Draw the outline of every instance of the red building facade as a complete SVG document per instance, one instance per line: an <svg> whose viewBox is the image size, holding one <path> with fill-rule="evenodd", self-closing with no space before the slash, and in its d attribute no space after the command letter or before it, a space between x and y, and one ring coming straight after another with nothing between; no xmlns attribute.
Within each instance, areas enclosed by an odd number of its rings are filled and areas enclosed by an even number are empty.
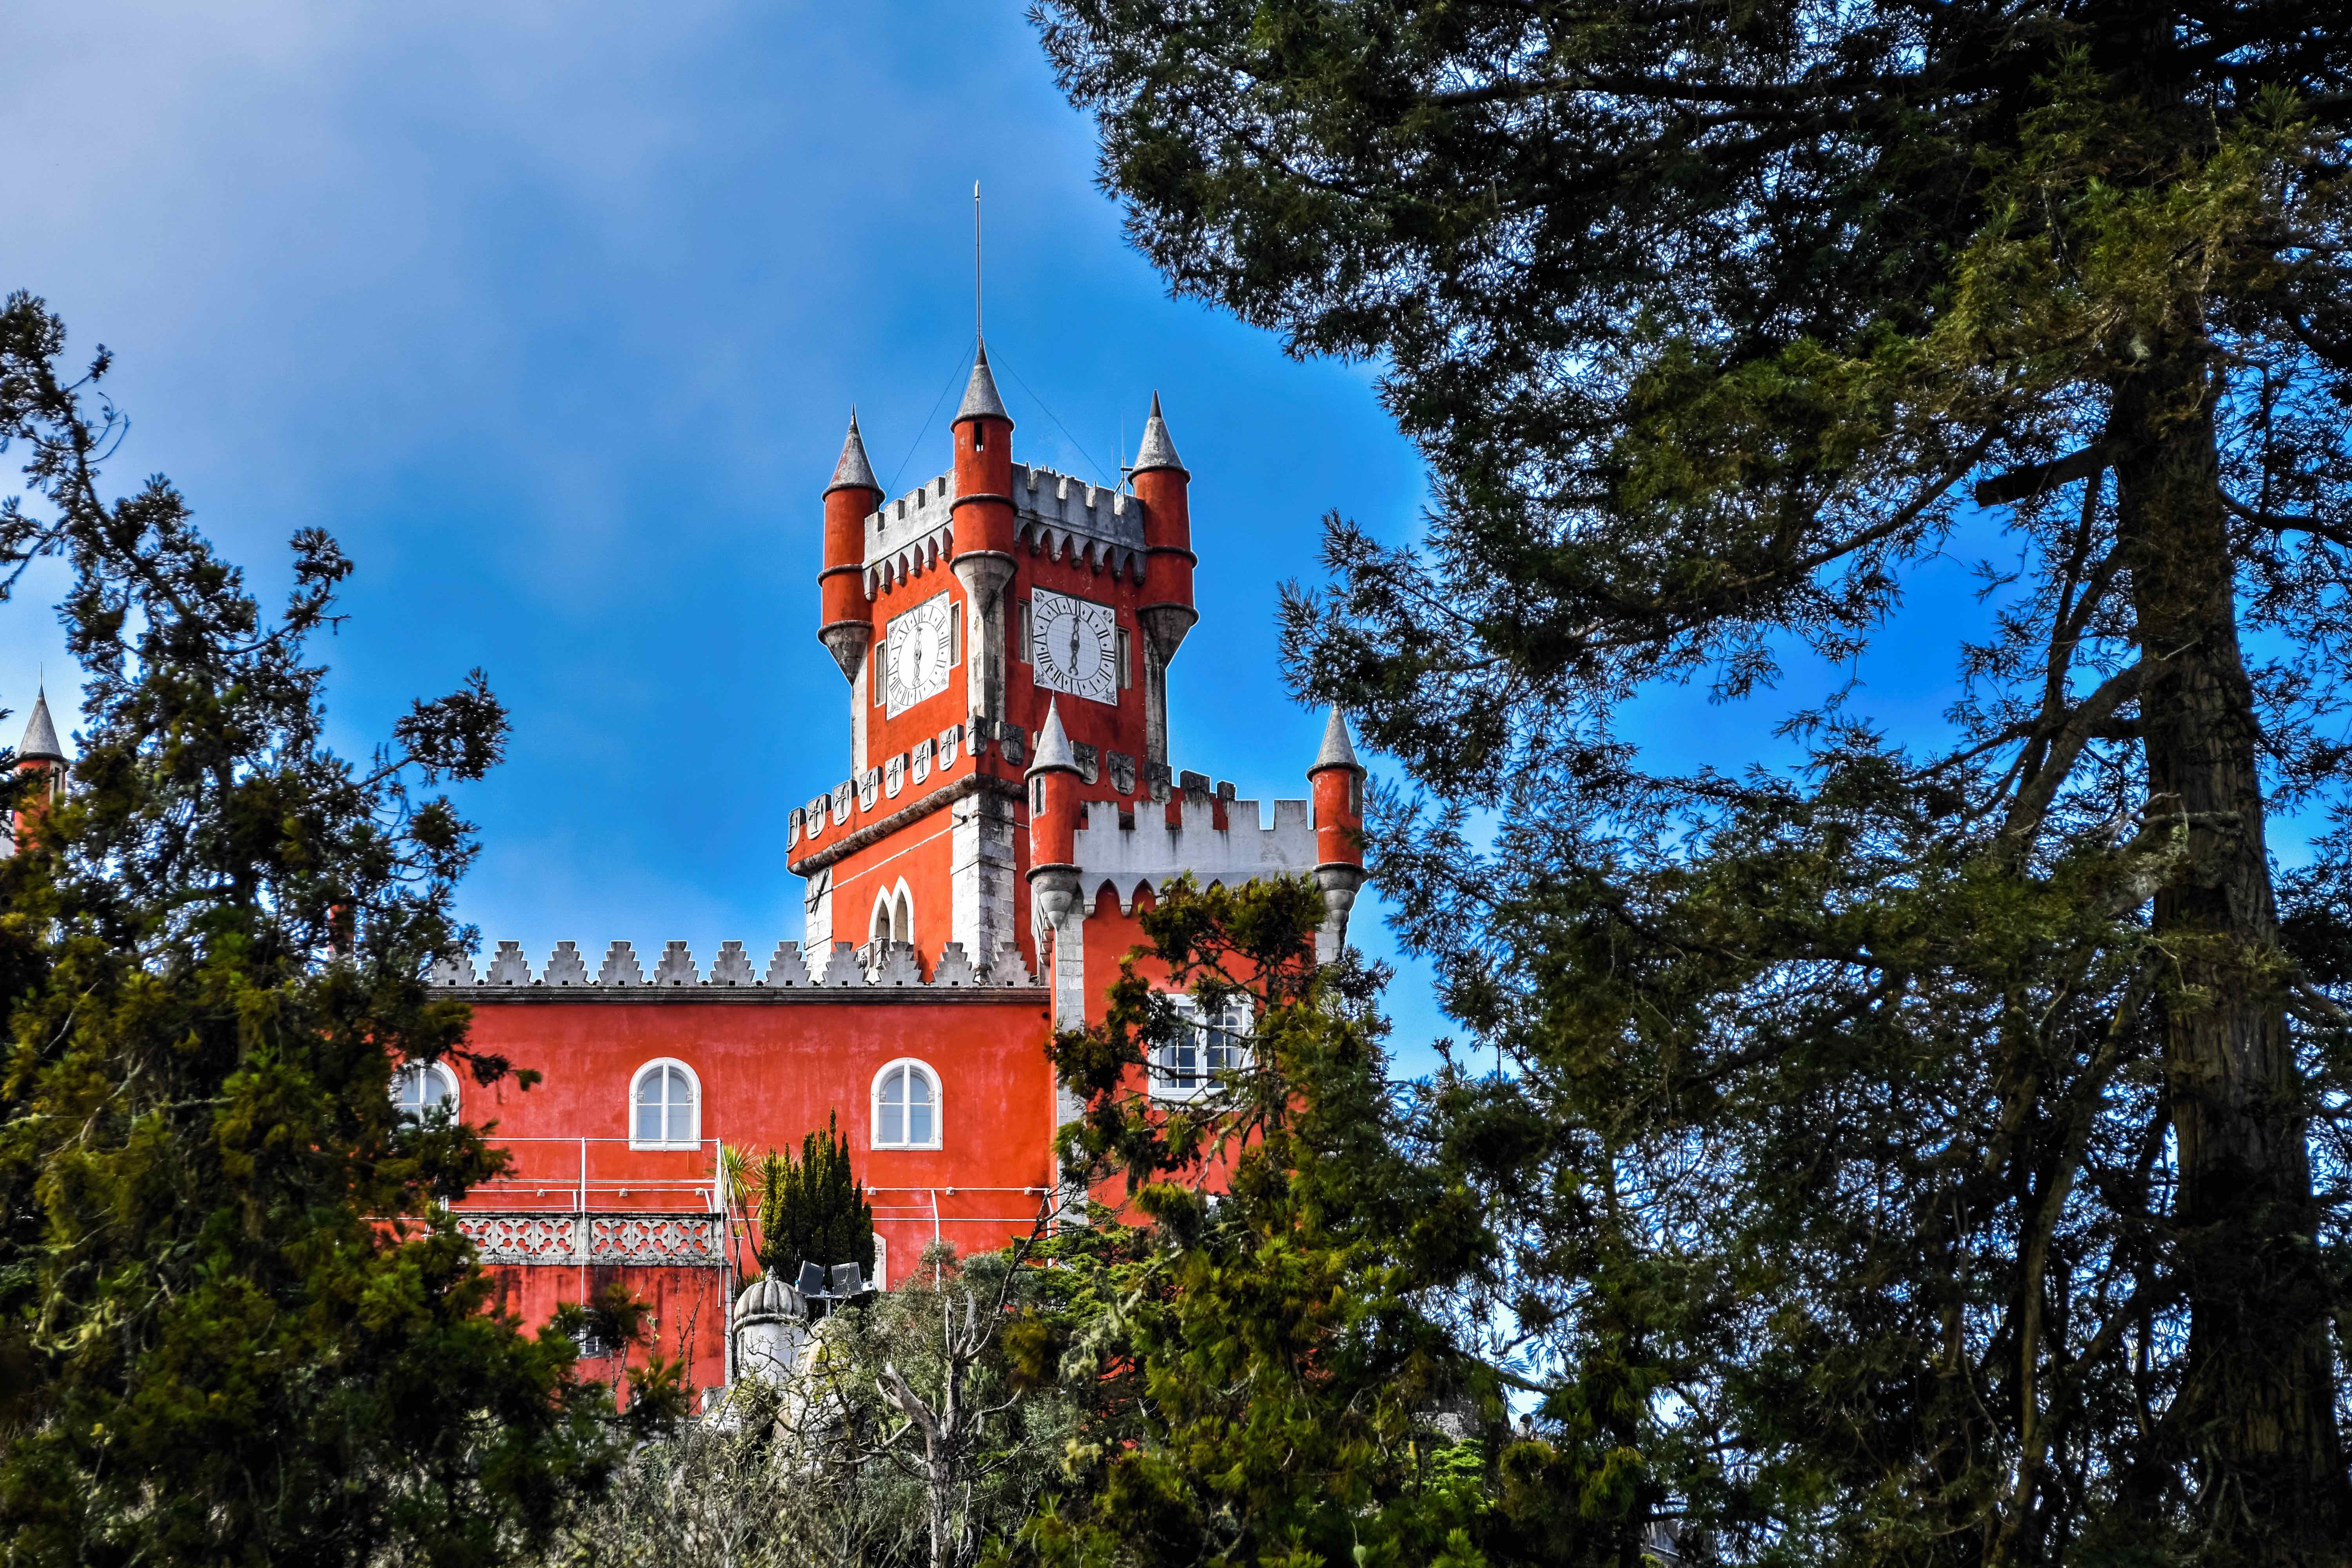
<svg viewBox="0 0 2352 1568"><path fill-rule="evenodd" d="M698 956L677 941L642 955L626 941L583 952L568 941L534 963L512 941L433 975L473 1007L473 1044L544 1075L532 1089L465 1085L443 1067L402 1069L394 1092L412 1108L450 1101L465 1121L494 1124L514 1169L457 1206L509 1309L530 1323L617 1280L651 1304L661 1352L687 1360L690 1385L707 1395L738 1374L738 1298L772 1311L786 1292L745 1289L758 1238L721 1189L723 1153L787 1147L836 1118L876 1209L878 1282L887 1287L938 1239L968 1252L1084 1215L1084 1194L1064 1191L1054 1135L1069 1114L1045 1051L1055 1028L1100 1017L1121 956L1140 940L1135 916L1175 876L1206 883L1303 872L1319 879L1329 914L1322 942L1335 952L1360 879L1360 772L1336 712L1307 773L1309 798L1259 805L1170 763L1166 676L1194 620L1188 475L1154 400L1127 490L1109 490L1021 462L982 347L952 426L947 470L896 499L877 485L855 418L823 500L822 637L847 681L850 776L790 813L790 869L804 882L805 927L796 939ZM64 764L43 705L19 754L27 767ZM1206 1061L1190 1058L1162 1075L1154 1091L1181 1094Z"/></svg>

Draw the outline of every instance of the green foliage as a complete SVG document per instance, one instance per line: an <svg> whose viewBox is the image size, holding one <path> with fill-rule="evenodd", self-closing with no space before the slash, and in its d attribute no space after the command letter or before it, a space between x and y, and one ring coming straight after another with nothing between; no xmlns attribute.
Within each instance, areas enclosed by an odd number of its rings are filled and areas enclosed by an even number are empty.
<svg viewBox="0 0 2352 1568"><path fill-rule="evenodd" d="M761 1266L792 1279L803 1260L829 1269L840 1263L856 1262L867 1280L874 1277L875 1251L872 1208L851 1170L847 1140L838 1132L836 1114L824 1130L805 1134L797 1161L789 1150L768 1152L757 1171Z"/></svg>
<svg viewBox="0 0 2352 1568"><path fill-rule="evenodd" d="M61 555L72 573L61 618L87 679L84 736L68 792L0 868L0 1008L7 1018L0 1119L0 1560L14 1563L499 1562L553 1523L572 1494L596 1484L633 1435L677 1407L675 1375L657 1365L638 1377L628 1420L615 1423L609 1389L574 1378L573 1331L636 1338L643 1318L626 1300L607 1296L530 1337L488 1310L488 1281L440 1204L502 1168L473 1127L396 1118L388 1092L393 1060L455 1062L484 1085L523 1073L467 1047L467 1013L422 984L428 963L459 944L448 915L451 886L475 848L446 798L413 798L408 783L476 777L499 759L507 721L478 671L451 697L415 705L366 768L354 769L323 746L320 668L301 662L305 637L332 622L333 590L351 567L323 531L295 536L292 595L270 622L163 479L116 502L102 499L95 462L123 433L100 390L104 351L80 383L60 380L63 326L22 294L0 308L0 441L22 444L29 493L0 501L0 550L12 588L35 558Z"/></svg>
<svg viewBox="0 0 2352 1568"><path fill-rule="evenodd" d="M1246 1003L1248 1058L1197 1100L1156 1102L1140 1085L1155 1049L1192 1025L1128 960L1104 1025L1056 1041L1062 1079L1088 1099L1086 1117L1064 1131L1064 1156L1074 1169L1124 1172L1145 1235L1115 1224L1055 1238L1049 1299L1011 1337L1014 1364L1034 1377L1049 1361L1081 1405L1058 1499L1025 1529L1012 1557L1052 1564L1484 1563L1479 1540L1510 1535L1508 1521L1488 1516L1484 1468L1444 1427L1497 1423L1497 1386L1425 1311L1427 1293L1480 1270L1482 1229L1468 1194L1408 1156L1402 1147L1371 1005L1380 977L1349 963L1318 969L1311 960L1321 895L1305 879L1171 892L1140 921L1174 985L1210 1010Z"/></svg>
<svg viewBox="0 0 2352 1568"><path fill-rule="evenodd" d="M2351 37L2326 6L2158 8L2111 1L1698 6L1465 0L1055 0L1035 9L1066 88L1098 120L1104 182L1128 203L1129 233L1176 287L1284 333L1295 351L1374 358L1386 404L1429 458L1435 500L1425 540L1395 550L1336 520L1326 535L1332 586L1287 603L1301 693L1342 703L1436 802L1378 800L1375 867L1475 1040L1422 1102L1414 1129L1508 1240L1501 1288L1469 1297L1474 1320L1515 1324L1543 1391L1533 1447L1500 1463L1507 1493L1564 1518L1675 1516L1699 1557L1920 1563L2339 1561L2352 1525L2341 1424L2352 1401L2352 1042L2347 1042L2347 772L2340 676L2352 656ZM1788 769L1661 774L1629 741L1622 704L1656 681L1703 680L1717 698L1759 697L1788 665L1854 676L1784 722L1805 756ZM1984 616L1950 632L1961 687L1942 735L1898 746L1863 714L1873 643L1924 565L1978 550ZM2336 822L2306 871L2274 877L2264 830L2284 812Z"/></svg>

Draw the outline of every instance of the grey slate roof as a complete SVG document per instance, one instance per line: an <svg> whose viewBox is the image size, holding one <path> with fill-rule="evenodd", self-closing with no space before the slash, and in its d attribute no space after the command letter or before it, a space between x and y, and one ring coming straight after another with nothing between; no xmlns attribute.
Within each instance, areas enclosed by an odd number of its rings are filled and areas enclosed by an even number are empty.
<svg viewBox="0 0 2352 1568"><path fill-rule="evenodd" d="M1158 469L1184 471L1162 416L1159 395L1155 390L1151 408L1130 473L1139 473Z"/></svg>
<svg viewBox="0 0 2352 1568"><path fill-rule="evenodd" d="M991 371L983 340L981 343L966 392L952 423L959 423L971 418L987 416L1012 422L999 395Z"/></svg>
<svg viewBox="0 0 2352 1568"><path fill-rule="evenodd" d="M1308 771L1310 774L1327 768L1337 766L1363 771L1354 752L1346 722L1337 705L1331 709L1319 752Z"/></svg>
<svg viewBox="0 0 2352 1568"><path fill-rule="evenodd" d="M1052 770L1079 772L1076 756L1058 714L1057 700L1049 702L1048 714L1036 745L1034 758L1027 771L1028 775Z"/></svg>
<svg viewBox="0 0 2352 1568"><path fill-rule="evenodd" d="M846 488L863 489L879 495L881 488L876 479L866 452L856 413L853 407L842 453L825 493Z"/></svg>
<svg viewBox="0 0 2352 1568"><path fill-rule="evenodd" d="M37 695L37 701L17 750L18 761L37 759L63 762L67 760L49 713L44 689Z"/></svg>

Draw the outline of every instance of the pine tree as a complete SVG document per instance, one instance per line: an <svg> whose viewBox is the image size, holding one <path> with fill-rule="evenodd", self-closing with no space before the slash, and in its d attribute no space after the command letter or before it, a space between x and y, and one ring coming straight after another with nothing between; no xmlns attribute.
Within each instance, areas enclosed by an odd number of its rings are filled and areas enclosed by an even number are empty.
<svg viewBox="0 0 2352 1568"><path fill-rule="evenodd" d="M78 383L60 374L65 330L35 299L17 294L0 308L0 441L22 447L29 493L0 500L0 554L12 589L36 558L61 556L72 575L60 616L87 679L84 741L67 791L0 870L0 1009L8 1024L0 1079L0 1558L10 1564L498 1563L542 1534L625 1448L608 1389L573 1378L573 1328L633 1337L642 1315L614 1299L529 1337L488 1310L488 1281L440 1204L499 1172L502 1162L472 1127L397 1118L388 1091L394 1059L453 1062L487 1085L514 1070L467 1047L467 1012L426 989L427 964L457 948L449 889L476 851L446 797L416 798L410 785L478 776L499 758L508 723L478 671L452 696L415 705L367 766L353 768L322 743L321 668L302 660L306 637L335 624L334 590L352 567L324 531L297 533L288 608L273 622L194 527L185 501L159 477L128 498L106 500L96 464L125 434L103 392L104 350ZM633 1428L676 1407L675 1378L656 1368L639 1379Z"/></svg>
<svg viewBox="0 0 2352 1568"><path fill-rule="evenodd" d="M1300 687L1347 707L1441 806L1417 826L1392 798L1380 870L1444 977L1448 1005L1509 1070L1444 1078L1432 1129L1517 1237L1507 1310L1545 1338L1549 1433L1616 1428L1628 1552L1651 1511L1679 1510L1696 1550L1854 1561L2334 1560L2352 1533L2342 1440L2352 1288L2345 969L2352 829L2325 838L2308 871L2277 876L2265 833L2281 814L2346 810L2340 675L2352 653L2351 32L2324 5L2149 6L2106 0L1706 6L1466 0L1055 0L1036 11L1066 89L1098 119L1104 181L1171 285L1284 333L1294 352L1374 358L1385 403L1429 458L1435 500L1425 540L1398 550L1337 522L1326 537L1334 585L1288 605ZM1897 744L1868 719L1863 684L1788 715L1803 766L1659 775L1624 743L1622 704L1662 680L1756 698L1795 656L1869 676L1871 645L1913 578L1967 528L1986 531L1983 622L1954 630L1953 740Z"/></svg>
<svg viewBox="0 0 2352 1568"><path fill-rule="evenodd" d="M828 1270L840 1264L856 1262L869 1283L874 1277L875 1244L871 1206L851 1168L847 1140L838 1132L837 1114L828 1118L828 1128L805 1134L797 1161L789 1151L769 1151L759 1169L761 1267L793 1279L803 1262L813 1262Z"/></svg>

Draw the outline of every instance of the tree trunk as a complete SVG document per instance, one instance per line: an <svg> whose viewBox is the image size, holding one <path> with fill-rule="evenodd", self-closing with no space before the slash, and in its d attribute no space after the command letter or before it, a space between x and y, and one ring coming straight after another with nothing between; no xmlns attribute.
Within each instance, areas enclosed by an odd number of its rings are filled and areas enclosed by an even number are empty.
<svg viewBox="0 0 2352 1568"><path fill-rule="evenodd" d="M2186 1380L2167 1424L2175 1451L2193 1468L2206 1520L2226 1547L2270 1560L2337 1551L2352 1521L2334 1415L2335 1370L2315 1234L2305 1097L2279 987L2277 918L2264 843L2264 805L2256 763L2257 721L2236 631L2233 564L2221 501L2212 399L2215 383L2197 349L2179 343L2114 389L2119 545L2131 575L2138 642L2148 670L2141 693L2151 828L2185 824L2189 860L2156 898L2152 922L2170 973L2162 1003L2179 1177L2174 1254L2191 1315Z"/></svg>

